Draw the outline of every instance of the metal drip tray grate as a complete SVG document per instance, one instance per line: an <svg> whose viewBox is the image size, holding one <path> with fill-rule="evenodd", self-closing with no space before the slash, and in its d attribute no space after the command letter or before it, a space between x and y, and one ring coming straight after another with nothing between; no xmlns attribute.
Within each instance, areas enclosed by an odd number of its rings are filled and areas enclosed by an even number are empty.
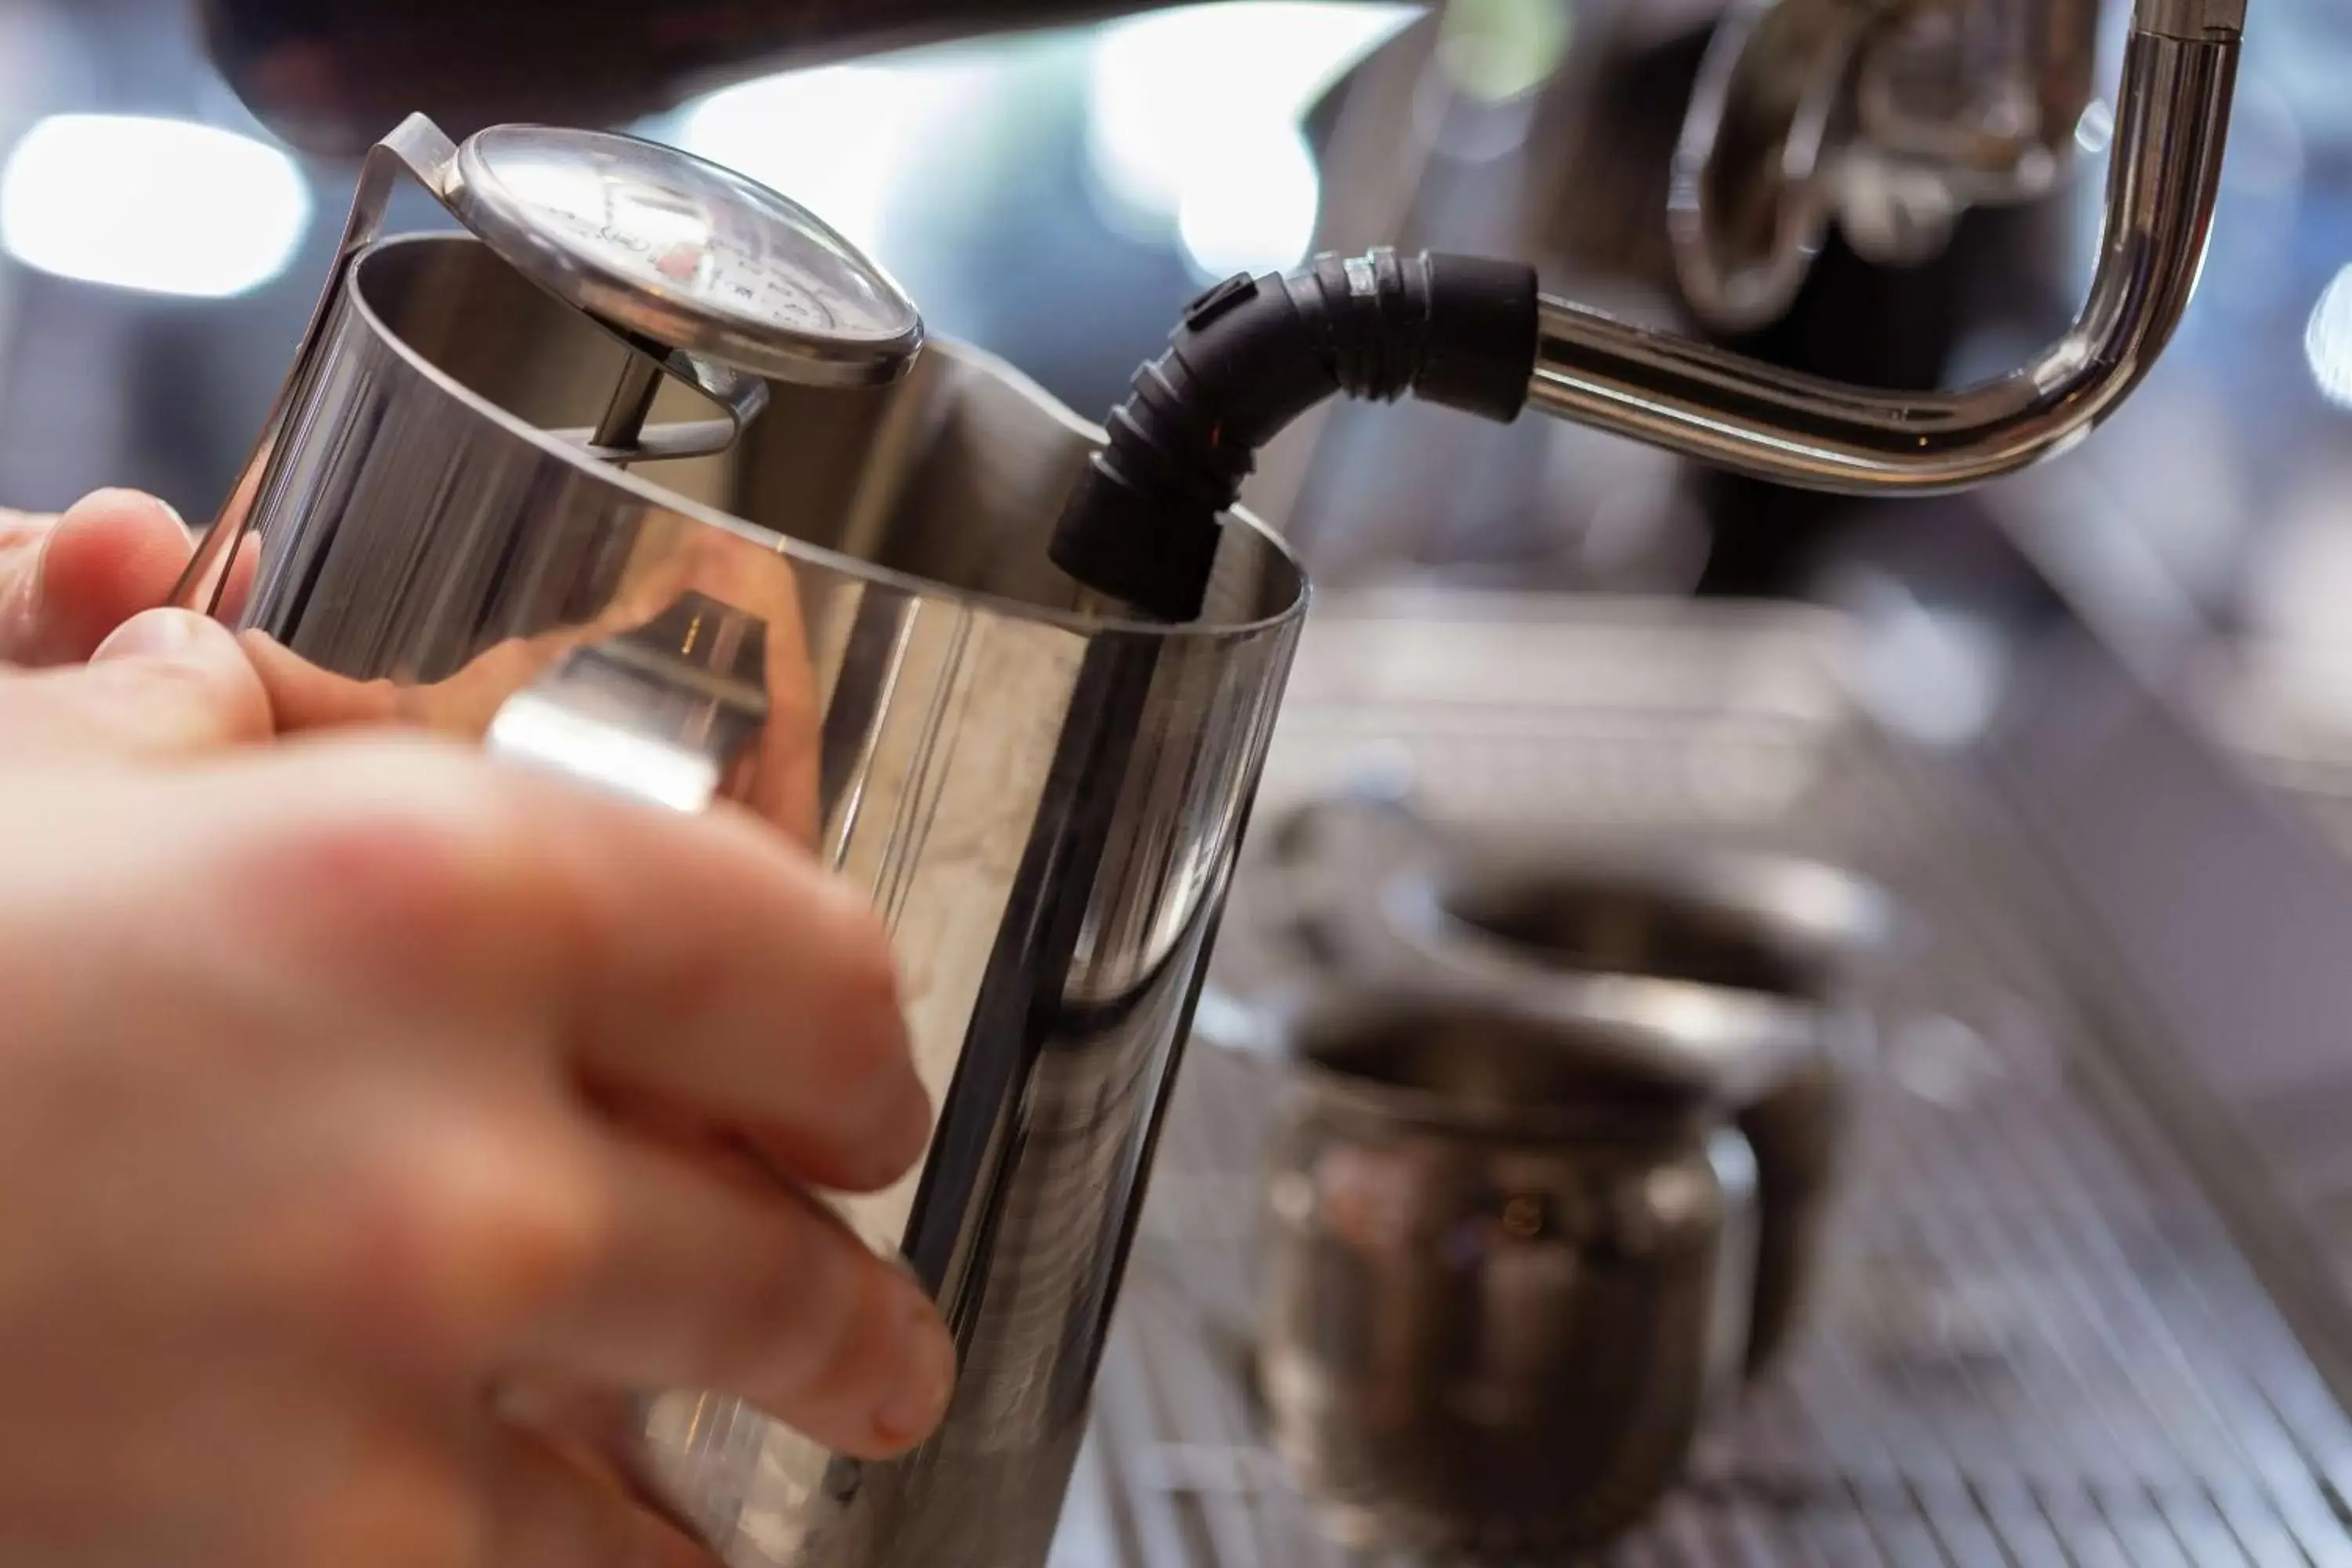
<svg viewBox="0 0 2352 1568"><path fill-rule="evenodd" d="M1839 859L1894 886L1932 933L1881 997L1889 1026L1841 1221L1836 1270L1796 1356L1700 1445L1688 1481L1647 1530L1610 1554L1622 1564L2352 1564L2341 1486L2352 1483L2352 1426L2179 1163L2079 1068L2091 1026L2065 953L1990 883L1953 787L1885 746L1842 699L1840 628L1811 616L1629 610L1453 613L1408 618L1337 612L1311 638L1277 744L1261 820L1370 766L1396 771L1466 830L1759 843ZM1271 1067L1198 1047L1181 1081L1059 1550L1066 1568L1307 1568L1363 1563L1323 1541L1262 1440L1249 1368L1256 1173ZM1237 984L1272 950L1251 931L1278 889L1244 868L1219 960Z"/></svg>

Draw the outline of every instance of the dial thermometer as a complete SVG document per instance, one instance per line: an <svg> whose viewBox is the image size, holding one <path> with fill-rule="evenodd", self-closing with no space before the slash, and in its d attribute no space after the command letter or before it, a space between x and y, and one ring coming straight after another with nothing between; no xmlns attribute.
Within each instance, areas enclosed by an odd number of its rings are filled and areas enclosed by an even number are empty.
<svg viewBox="0 0 2352 1568"><path fill-rule="evenodd" d="M636 335L762 376L803 384L861 385L888 382L903 372L921 340L921 321L909 300L877 267L806 210L750 180L672 148L610 133L517 126L485 130L458 149L451 208L509 263L572 304Z"/></svg>
<svg viewBox="0 0 2352 1568"><path fill-rule="evenodd" d="M615 133L532 126L493 126L456 145L424 116L412 117L371 152L362 167L350 222L301 351L245 472L248 482L264 464L300 386L329 309L351 261L379 237L394 184L404 174L422 184L458 222L530 281L590 317L633 350L594 429L551 433L615 464L698 456L726 449L766 404L769 382L844 388L884 385L904 376L921 348L925 329L914 303L885 271L807 209L740 174L674 148ZM183 578L174 601L216 608L233 544L243 535L254 486L241 481ZM649 426L645 423L665 376L694 387L726 411L725 419Z"/></svg>

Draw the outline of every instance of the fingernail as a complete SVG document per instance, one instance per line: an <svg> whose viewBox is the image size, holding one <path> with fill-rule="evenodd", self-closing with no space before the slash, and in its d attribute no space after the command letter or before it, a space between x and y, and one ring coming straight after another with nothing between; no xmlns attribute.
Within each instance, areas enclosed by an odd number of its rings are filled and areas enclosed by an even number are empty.
<svg viewBox="0 0 2352 1568"><path fill-rule="evenodd" d="M92 663L138 659L175 659L187 652L194 645L200 630L199 618L190 612L166 609L143 612L126 622L107 637L91 657Z"/></svg>
<svg viewBox="0 0 2352 1568"><path fill-rule="evenodd" d="M920 1164L929 1151L934 1129L933 1107L929 1095L917 1079L911 1092L904 1097L889 1137L883 1141L882 1148L890 1169L883 1173L885 1185L894 1184Z"/></svg>
<svg viewBox="0 0 2352 1568"><path fill-rule="evenodd" d="M897 1384L875 1411L874 1423L877 1436L887 1444L898 1448L910 1447L929 1435L944 1415L954 1388L955 1361L951 1342L927 1302L909 1311L904 1331L905 1350Z"/></svg>
<svg viewBox="0 0 2352 1568"><path fill-rule="evenodd" d="M169 520L191 542L194 538L180 510L162 497L126 488L109 488L96 490L78 500L59 517L60 529L97 520L113 520L142 512L159 513Z"/></svg>
<svg viewBox="0 0 2352 1568"><path fill-rule="evenodd" d="M908 1068L904 1084L892 1095L887 1108L877 1117L877 1131L848 1153L845 1176L850 1180L852 1192L878 1192L896 1186L921 1166L929 1150L935 1125L931 1099L918 1077Z"/></svg>
<svg viewBox="0 0 2352 1568"><path fill-rule="evenodd" d="M21 580L21 599L17 609L29 620L40 615L46 596L46 582L52 548L58 532L58 527L53 523L43 531L35 552L29 574Z"/></svg>
<svg viewBox="0 0 2352 1568"><path fill-rule="evenodd" d="M169 504L152 493L128 487L100 487L87 494L68 509L68 515L99 509L159 507L168 511L172 510Z"/></svg>

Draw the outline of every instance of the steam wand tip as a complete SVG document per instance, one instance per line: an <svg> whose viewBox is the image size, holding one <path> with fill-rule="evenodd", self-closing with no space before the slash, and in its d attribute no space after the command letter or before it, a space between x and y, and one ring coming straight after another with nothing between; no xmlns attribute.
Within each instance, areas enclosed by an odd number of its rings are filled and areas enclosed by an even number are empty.
<svg viewBox="0 0 2352 1568"><path fill-rule="evenodd" d="M1139 368L1129 395L1108 418L1108 443L1096 454L1058 524L1050 556L1072 578L1158 619L1181 623L1200 616L1213 571L1223 512L1234 505L1264 446L1302 414L1337 394L1385 403L1407 395L1508 424L1525 408L1540 340L1537 278L1525 265L1425 253L1409 258L1381 248L1358 258L1319 257L1289 275L1234 276L1192 300L1162 356Z"/></svg>

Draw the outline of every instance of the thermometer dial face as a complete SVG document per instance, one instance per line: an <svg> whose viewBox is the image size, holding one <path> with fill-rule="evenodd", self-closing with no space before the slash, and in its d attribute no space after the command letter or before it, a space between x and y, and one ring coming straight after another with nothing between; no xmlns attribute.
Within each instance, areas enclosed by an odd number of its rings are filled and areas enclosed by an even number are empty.
<svg viewBox="0 0 2352 1568"><path fill-rule="evenodd" d="M893 279L813 215L766 187L674 149L619 135L532 127L500 127L476 135L460 150L454 202L465 221L508 260L570 302L637 335L773 379L827 384L873 384L903 374L923 341L919 314Z"/></svg>

